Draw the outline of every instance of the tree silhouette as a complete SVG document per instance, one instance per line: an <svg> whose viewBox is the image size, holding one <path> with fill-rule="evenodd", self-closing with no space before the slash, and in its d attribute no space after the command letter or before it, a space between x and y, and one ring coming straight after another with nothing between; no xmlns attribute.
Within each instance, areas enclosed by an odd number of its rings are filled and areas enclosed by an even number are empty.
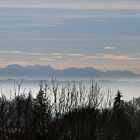
<svg viewBox="0 0 140 140"><path fill-rule="evenodd" d="M0 98L0 139L3 140L42 140L92 140L136 140L140 139L140 98L135 98L128 102L122 101L122 93L118 90L114 98L114 102L111 107L110 98L111 97L107 96L109 99L103 99L103 95L101 91L101 87L96 83L92 82L90 88L86 89L80 83L79 90L75 83L64 86L61 88L59 88L57 83L55 83L54 87L50 87L45 81L41 81L39 91L36 97L32 97L32 91L27 94L20 92L20 86L18 86L19 89L13 98L9 100L2 94ZM108 101L105 104L104 101Z"/></svg>

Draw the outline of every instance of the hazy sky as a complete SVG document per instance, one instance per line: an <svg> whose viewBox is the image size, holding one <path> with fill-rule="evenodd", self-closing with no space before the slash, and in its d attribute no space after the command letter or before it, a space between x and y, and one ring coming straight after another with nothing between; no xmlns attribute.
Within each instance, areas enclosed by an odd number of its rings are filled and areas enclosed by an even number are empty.
<svg viewBox="0 0 140 140"><path fill-rule="evenodd" d="M45 65L51 65L56 68L77 67L82 67L89 66L103 70L131 70L140 74L140 4L139 0L76 0L6 0L0 0L0 66L3 67L10 64L32 65L36 64Z"/></svg>

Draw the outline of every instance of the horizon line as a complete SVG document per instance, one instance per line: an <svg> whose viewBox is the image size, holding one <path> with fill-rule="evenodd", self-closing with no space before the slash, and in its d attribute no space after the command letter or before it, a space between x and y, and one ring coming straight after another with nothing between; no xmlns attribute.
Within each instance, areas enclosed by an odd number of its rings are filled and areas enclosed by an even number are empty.
<svg viewBox="0 0 140 140"><path fill-rule="evenodd" d="M40 64L42 65L38 64L31 64L27 65L13 64L8 64L8 65L1 67L0 68L0 69L4 69L8 67L9 66L15 65L18 66L25 68L29 66L37 66L50 67L55 70L63 70L73 68L85 69L86 68L91 68L95 70L102 71L100 72L114 71L119 71L123 72L126 71L131 72L135 74L140 74L140 73L135 72L130 70L124 69L125 70L115 69L117 70L112 69L104 70L96 68L92 66L87 66L79 67L81 66L77 67L79 66L75 67L77 66L71 66L64 68L57 68L49 64L48 65L44 65Z"/></svg>

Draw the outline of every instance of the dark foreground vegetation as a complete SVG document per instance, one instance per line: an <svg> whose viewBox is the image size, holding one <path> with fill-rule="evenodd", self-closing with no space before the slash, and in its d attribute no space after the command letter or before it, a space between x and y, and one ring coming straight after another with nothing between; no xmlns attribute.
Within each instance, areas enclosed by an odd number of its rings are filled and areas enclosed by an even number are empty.
<svg viewBox="0 0 140 140"><path fill-rule="evenodd" d="M58 82L52 80L52 85L48 86L43 80L40 84L40 89L38 94L33 98L31 91L27 96L25 93L21 93L20 90L21 84L17 84L17 88L14 93L14 97L8 99L2 94L0 98L0 140L140 140L140 98L134 99L128 102L122 101L122 95L119 90L113 100L110 91L104 94L102 91L100 86L92 81L90 88L86 88L81 84L79 84L79 88L75 84L63 86L59 87Z"/></svg>

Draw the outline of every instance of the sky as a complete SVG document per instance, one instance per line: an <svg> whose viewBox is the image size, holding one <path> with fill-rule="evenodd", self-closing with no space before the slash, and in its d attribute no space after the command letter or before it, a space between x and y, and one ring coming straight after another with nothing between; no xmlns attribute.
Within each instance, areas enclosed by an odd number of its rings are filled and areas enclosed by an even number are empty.
<svg viewBox="0 0 140 140"><path fill-rule="evenodd" d="M102 70L129 70L139 74L140 72L140 4L139 0L93 0L0 0L0 67L4 67L11 64L19 64L24 66L37 64L42 65L50 65L58 69L62 69L70 67L93 67Z"/></svg>

